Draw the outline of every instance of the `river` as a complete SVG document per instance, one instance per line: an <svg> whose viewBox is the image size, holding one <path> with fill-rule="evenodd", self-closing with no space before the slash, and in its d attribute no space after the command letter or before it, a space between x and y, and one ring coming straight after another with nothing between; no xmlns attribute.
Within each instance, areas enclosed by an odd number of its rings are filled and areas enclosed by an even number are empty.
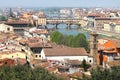
<svg viewBox="0 0 120 80"><path fill-rule="evenodd" d="M71 25L71 29L66 29L67 25L65 24L60 24L56 27L58 27L57 31L61 32L62 34L69 35L76 35L80 33L83 33L86 37L88 40L90 37L89 33L81 29L78 29L79 26L75 25ZM55 25L48 24L47 27L49 28L53 28L54 26Z"/></svg>

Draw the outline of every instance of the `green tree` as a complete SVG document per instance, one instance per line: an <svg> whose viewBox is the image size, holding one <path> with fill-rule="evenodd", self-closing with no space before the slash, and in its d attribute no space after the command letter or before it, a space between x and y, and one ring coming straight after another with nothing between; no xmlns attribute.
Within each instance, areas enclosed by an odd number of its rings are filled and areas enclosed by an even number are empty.
<svg viewBox="0 0 120 80"><path fill-rule="evenodd" d="M114 66L110 68L112 69L111 71L112 73L111 72L112 80L119 80L120 78L120 66Z"/></svg>
<svg viewBox="0 0 120 80"><path fill-rule="evenodd" d="M87 50L89 50L89 46L88 48L89 45L85 35L81 33L80 33L76 36L75 37L73 41L73 45L71 46L76 47L83 47Z"/></svg>
<svg viewBox="0 0 120 80"><path fill-rule="evenodd" d="M62 80L58 78L53 74L49 73L49 72L42 68L38 68L32 69L26 66L18 65L16 66L11 66L13 67L6 66L2 66L0 69L0 80Z"/></svg>
<svg viewBox="0 0 120 80"><path fill-rule="evenodd" d="M92 76L91 80L111 80L111 75L109 70L108 69L102 70L101 71L99 67L91 71L91 78Z"/></svg>
<svg viewBox="0 0 120 80"><path fill-rule="evenodd" d="M63 39L64 37L60 32L56 31L54 31L50 36L51 41L56 43L59 44L63 43Z"/></svg>
<svg viewBox="0 0 120 80"><path fill-rule="evenodd" d="M55 32L51 33L50 37L52 42L54 42L58 44L62 44L66 45L70 47L84 47L88 52L89 50L89 44L87 40L85 35L81 33L76 36L71 35L67 36L69 35L64 35L57 31L53 31Z"/></svg>
<svg viewBox="0 0 120 80"><path fill-rule="evenodd" d="M103 70L102 68L102 71L99 67L96 69L91 70L91 79L89 80L120 80L120 66L115 66L110 69L107 69Z"/></svg>
<svg viewBox="0 0 120 80"><path fill-rule="evenodd" d="M83 63L79 66L85 69L83 70L86 72L88 68L92 67L89 65L91 64L87 64L85 59L81 62Z"/></svg>
<svg viewBox="0 0 120 80"><path fill-rule="evenodd" d="M0 21L6 21L8 19L4 16L0 16Z"/></svg>
<svg viewBox="0 0 120 80"><path fill-rule="evenodd" d="M66 45L72 47L74 36L72 35L68 35L70 36L66 36Z"/></svg>

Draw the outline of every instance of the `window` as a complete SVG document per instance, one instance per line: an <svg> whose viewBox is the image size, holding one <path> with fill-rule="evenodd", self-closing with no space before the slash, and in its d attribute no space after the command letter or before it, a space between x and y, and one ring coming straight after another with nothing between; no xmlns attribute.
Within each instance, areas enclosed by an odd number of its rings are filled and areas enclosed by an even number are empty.
<svg viewBox="0 0 120 80"><path fill-rule="evenodd" d="M39 55L35 55L36 59L38 56Z"/></svg>
<svg viewBox="0 0 120 80"><path fill-rule="evenodd" d="M7 31L10 31L10 28L8 26Z"/></svg>
<svg viewBox="0 0 120 80"><path fill-rule="evenodd" d="M90 63L93 61L89 60Z"/></svg>
<svg viewBox="0 0 120 80"><path fill-rule="evenodd" d="M24 52L26 51L22 49L22 52Z"/></svg>
<svg viewBox="0 0 120 80"><path fill-rule="evenodd" d="M41 57L41 55L38 56Z"/></svg>

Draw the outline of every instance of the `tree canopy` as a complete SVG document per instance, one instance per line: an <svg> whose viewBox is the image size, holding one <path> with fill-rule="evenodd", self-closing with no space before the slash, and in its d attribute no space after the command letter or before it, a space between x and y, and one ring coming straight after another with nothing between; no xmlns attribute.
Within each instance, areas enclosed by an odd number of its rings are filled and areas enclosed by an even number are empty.
<svg viewBox="0 0 120 80"><path fill-rule="evenodd" d="M110 69L101 70L98 66L98 68L91 71L91 79L88 80L120 80L120 66L115 66Z"/></svg>
<svg viewBox="0 0 120 80"><path fill-rule="evenodd" d="M4 16L0 16L0 21L6 21L8 19Z"/></svg>
<svg viewBox="0 0 120 80"><path fill-rule="evenodd" d="M71 35L64 35L61 33L57 31L55 31L51 33L50 37L52 42L54 42L58 44L62 44L70 47L83 47L87 50L89 50L89 44L87 40L85 35L81 33L79 33L79 34L75 36Z"/></svg>
<svg viewBox="0 0 120 80"><path fill-rule="evenodd" d="M56 78L54 74L51 74L47 71L42 68L38 68L32 69L30 67L19 65L15 66L11 66L13 67L5 66L1 67L0 70L0 80L61 80L63 79L58 79L57 76Z"/></svg>
<svg viewBox="0 0 120 80"><path fill-rule="evenodd" d="M91 65L89 64L87 64L85 59L81 62L83 63L79 66L85 69L83 70L86 72L89 67L90 69Z"/></svg>

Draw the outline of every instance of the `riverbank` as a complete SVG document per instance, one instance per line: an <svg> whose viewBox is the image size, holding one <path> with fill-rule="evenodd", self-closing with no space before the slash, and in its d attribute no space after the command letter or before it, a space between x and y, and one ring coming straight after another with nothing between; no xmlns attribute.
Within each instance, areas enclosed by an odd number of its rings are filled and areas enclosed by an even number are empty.
<svg viewBox="0 0 120 80"><path fill-rule="evenodd" d="M116 39L120 39L120 34L107 31L100 30L96 30L91 28L84 28L82 29L90 33L91 32L93 31L98 33L99 35L99 37L111 38Z"/></svg>

